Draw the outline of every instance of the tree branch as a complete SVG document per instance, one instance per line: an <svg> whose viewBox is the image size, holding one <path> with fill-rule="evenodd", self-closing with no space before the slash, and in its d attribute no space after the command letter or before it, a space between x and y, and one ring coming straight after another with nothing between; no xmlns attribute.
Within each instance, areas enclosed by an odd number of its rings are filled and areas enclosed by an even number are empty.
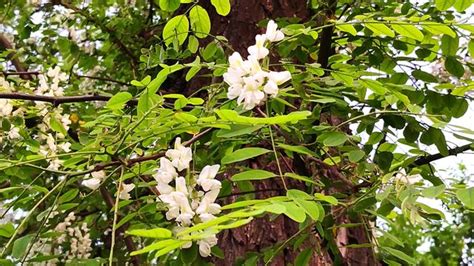
<svg viewBox="0 0 474 266"><path fill-rule="evenodd" d="M130 167L137 163L140 163L145 161L156 160L161 157L165 156L165 151L161 151L151 155L134 158L127 161L121 160L116 160L105 163L98 164L93 168L89 170L78 173L72 174L71 173L70 177L81 175L83 175L94 172L99 171L112 166L118 166L124 163L126 167ZM198 140L203 136L212 130L212 128L209 128L195 135L189 140L182 143L182 145L186 146L190 145Z"/></svg>
<svg viewBox="0 0 474 266"><path fill-rule="evenodd" d="M443 158L462 153L469 150L474 150L474 144L468 144L461 146L451 149L448 150L448 155L443 155L440 153L424 156L420 157L408 166L411 167L415 167L424 165Z"/></svg>
<svg viewBox="0 0 474 266"><path fill-rule="evenodd" d="M113 96L97 95L92 95L70 96L65 96L57 97L53 96L37 95L18 93L0 93L0 99L10 99L38 101L44 102L48 102L56 106L65 103L85 102L96 101L107 101ZM136 105L139 101L136 99L132 99L127 102L128 105Z"/></svg>
<svg viewBox="0 0 474 266"><path fill-rule="evenodd" d="M64 7L72 10L77 13L81 14L83 16L88 20L94 23L103 31L109 34L112 40L119 48L123 52L130 58L132 67L135 71L135 69L138 64L138 62L135 56L132 52L121 40L112 29L109 28L105 25L89 14L84 10L74 6L64 1L60 1L60 5Z"/></svg>
<svg viewBox="0 0 474 266"><path fill-rule="evenodd" d="M12 51L8 56L12 63L14 65L17 72L27 72L27 67L26 69L16 56L16 52ZM1 46L7 50L11 50L14 48L13 47L9 40L2 34L0 34L0 46ZM19 76L23 79L27 80L31 80L32 76L28 74L22 74Z"/></svg>

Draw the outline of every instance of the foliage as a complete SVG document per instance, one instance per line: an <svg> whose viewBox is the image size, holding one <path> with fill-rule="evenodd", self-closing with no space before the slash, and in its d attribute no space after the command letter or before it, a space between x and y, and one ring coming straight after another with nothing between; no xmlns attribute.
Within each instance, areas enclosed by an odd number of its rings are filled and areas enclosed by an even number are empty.
<svg viewBox="0 0 474 266"><path fill-rule="evenodd" d="M208 8L198 1L173 0L145 1L29 1L19 0L0 5L4 33L0 35L4 49L1 54L3 73L0 85L0 186L2 221L0 227L1 265L28 262L111 263L131 260L135 264L157 260L159 264L204 264L221 258L223 242L216 245L221 232L245 226L260 218L284 216L299 224L299 231L288 240L242 258L250 264L259 261L268 263L288 246L299 252L295 264L309 264L315 251L301 244L315 234L324 242L336 263L344 257L334 239L342 229L359 226L366 233L369 243L345 243L348 249L371 248L382 262L408 264L429 263L431 258L441 258L440 249L425 257L416 253L416 245L421 243L420 236L406 229L420 230L420 225L429 225L435 233L445 218L443 212L420 201L423 197L443 200L463 219L472 219L474 188L467 183L453 185L440 178L431 163L438 159L474 149L473 130L450 123L465 114L472 100L469 93L474 88L471 80L474 26L463 21L461 15L472 2L438 0L419 5L409 1L339 1L332 18L300 20L293 18L277 18L276 22L265 20L261 25L268 25L265 35L258 35L248 58L235 52L225 37L211 34L212 15L227 16L232 10L230 0L212 0ZM256 184L270 180L278 185L279 197L260 198ZM322 37L328 29L332 35L334 54L324 54ZM323 1L309 1L308 8L315 14L323 13L328 8ZM390 225L377 240L373 220L385 220ZM452 232L448 227L432 238L441 241ZM447 250L453 260L459 260L458 249ZM344 224L340 219L341 215L349 217ZM466 145L450 143L452 138ZM455 237L461 239L467 229ZM327 56L327 66L320 58Z"/></svg>

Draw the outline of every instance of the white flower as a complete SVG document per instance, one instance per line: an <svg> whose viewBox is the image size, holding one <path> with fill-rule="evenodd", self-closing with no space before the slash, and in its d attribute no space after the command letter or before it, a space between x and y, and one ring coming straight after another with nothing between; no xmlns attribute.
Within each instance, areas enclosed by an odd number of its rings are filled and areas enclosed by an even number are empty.
<svg viewBox="0 0 474 266"><path fill-rule="evenodd" d="M170 183L173 179L177 177L178 175L171 161L164 157L160 157L160 167L157 171L153 176L156 180L158 183L162 183L166 184Z"/></svg>
<svg viewBox="0 0 474 266"><path fill-rule="evenodd" d="M246 77L248 78L244 78L245 84L242 91L237 100L239 106L243 101L243 105L244 109L249 110L253 109L254 107L258 105L265 99L265 95L263 91L260 90L261 84L259 84L258 80L252 77Z"/></svg>
<svg viewBox="0 0 474 266"><path fill-rule="evenodd" d="M181 143L181 138L177 136L175 143L174 149L170 149L166 152L166 156L170 158L172 162L172 165L178 169L178 171L189 168L189 164L192 159L192 153L191 148L187 147L184 147Z"/></svg>
<svg viewBox="0 0 474 266"><path fill-rule="evenodd" d="M211 166L208 165L203 168L197 180L197 184L201 186L205 192L206 191L220 189L221 187L221 182L215 179L215 175L216 177L218 170L219 172L220 165L216 164Z"/></svg>
<svg viewBox="0 0 474 266"><path fill-rule="evenodd" d="M424 180L422 176L420 174L410 175L409 176L402 173L398 173L395 177L394 179L395 181L404 183L408 185L414 184L420 182L421 182Z"/></svg>
<svg viewBox="0 0 474 266"><path fill-rule="evenodd" d="M13 105L11 105L9 100L5 99L0 99L0 117L3 116L10 116L13 110Z"/></svg>
<svg viewBox="0 0 474 266"><path fill-rule="evenodd" d="M158 183L158 185L156 187L160 194L168 194L174 191L174 188L171 186L165 183Z"/></svg>
<svg viewBox="0 0 474 266"><path fill-rule="evenodd" d="M83 179L82 185L83 185L93 190L97 189L100 185L101 182L106 178L106 174L105 171L101 170L102 171L95 171L90 174L85 175L85 178L90 177L88 176L92 175L92 178L84 180Z"/></svg>
<svg viewBox="0 0 474 266"><path fill-rule="evenodd" d="M268 41L272 42L276 42L282 40L284 37L284 35L282 31L281 30L277 30L278 25L272 20L270 20L267 25L266 35L265 33L265 35Z"/></svg>
<svg viewBox="0 0 474 266"><path fill-rule="evenodd" d="M206 193L202 199L200 204L198 208L196 209L196 213L200 215L200 218L204 213L204 217L208 214L212 214L212 215L220 213L221 209L220 205L216 203L214 203L217 198L219 191L217 188L216 190L212 190Z"/></svg>
<svg viewBox="0 0 474 266"><path fill-rule="evenodd" d="M91 173L92 177L95 178L102 180L105 179L106 175L105 171L101 170L99 171L95 171Z"/></svg>
<svg viewBox="0 0 474 266"><path fill-rule="evenodd" d="M130 195L129 192L133 190L135 187L135 185L133 184L128 184L122 183L119 189L120 193L119 194L119 198L124 200L128 200L130 199Z"/></svg>
<svg viewBox="0 0 474 266"><path fill-rule="evenodd" d="M186 184L185 178L180 176L181 177L177 177L175 183L176 181L176 191L179 192L183 193L184 195L188 196L189 193L188 192Z"/></svg>
<svg viewBox="0 0 474 266"><path fill-rule="evenodd" d="M18 139L22 137L21 136L19 133L20 129L17 127L13 127L11 128L10 129L10 130L8 134L8 138L12 140L14 139Z"/></svg>
<svg viewBox="0 0 474 266"><path fill-rule="evenodd" d="M188 199L184 193L175 191L168 194L160 195L159 197L164 203L168 204L170 208L166 214L167 220L175 219L180 222L184 225L190 225L192 217L194 216L194 212L191 207Z"/></svg>
<svg viewBox="0 0 474 266"><path fill-rule="evenodd" d="M63 143L62 143L58 145L61 149L62 150L65 152L70 152L71 150L70 148L72 144L69 142L65 142Z"/></svg>
<svg viewBox="0 0 474 266"><path fill-rule="evenodd" d="M248 50L249 54L254 56L258 59L262 59L268 55L269 54L269 50L265 47L266 36L263 34L264 35L258 34L260 35L256 35L255 39L256 41L255 45L248 47Z"/></svg>
<svg viewBox="0 0 474 266"><path fill-rule="evenodd" d="M199 248L199 252L202 257L208 257L211 253L211 247L217 245L218 240L216 236L214 235L198 241Z"/></svg>
<svg viewBox="0 0 474 266"><path fill-rule="evenodd" d="M100 186L101 180L97 178L89 178L91 179L83 180L81 184L87 187L92 190L95 190Z"/></svg>
<svg viewBox="0 0 474 266"><path fill-rule="evenodd" d="M265 93L270 95L272 96L276 96L278 93L279 89L276 83L270 80L268 80L263 89Z"/></svg>
<svg viewBox="0 0 474 266"><path fill-rule="evenodd" d="M243 87L235 84L230 86L228 91L227 96L230 99L234 99L240 96L241 92L242 94Z"/></svg>
<svg viewBox="0 0 474 266"><path fill-rule="evenodd" d="M60 160L56 158L52 160L51 159L49 166L46 168L48 169L56 171L59 169L62 164L62 160Z"/></svg>
<svg viewBox="0 0 474 266"><path fill-rule="evenodd" d="M287 81L291 79L291 74L289 71L285 71L277 72L272 71L268 73L267 76L270 81L272 81L278 85L280 85Z"/></svg>

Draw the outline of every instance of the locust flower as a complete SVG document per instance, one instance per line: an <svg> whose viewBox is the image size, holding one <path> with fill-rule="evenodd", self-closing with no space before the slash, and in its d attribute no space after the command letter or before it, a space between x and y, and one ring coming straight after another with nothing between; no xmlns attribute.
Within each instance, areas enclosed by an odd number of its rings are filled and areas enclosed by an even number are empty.
<svg viewBox="0 0 474 266"><path fill-rule="evenodd" d="M13 110L13 106L10 102L9 100L5 99L0 99L0 117L6 117L11 115Z"/></svg>
<svg viewBox="0 0 474 266"><path fill-rule="evenodd" d="M131 196L130 195L129 193L135 188L135 184L128 184L122 183L119 189L119 198L125 200L129 200Z"/></svg>
<svg viewBox="0 0 474 266"><path fill-rule="evenodd" d="M265 46L266 37L263 33L263 35L258 34L260 35L256 35L255 39L256 41L255 45L248 47L248 51L250 55L254 56L258 59L262 59L266 57L269 53L269 51Z"/></svg>
<svg viewBox="0 0 474 266"><path fill-rule="evenodd" d="M184 147L181 143L181 138L177 137L175 141L175 144L174 149L171 149L166 152L166 156L170 158L172 162L172 165L179 171L189 168L189 164L192 159L192 153L191 148L187 147Z"/></svg>
<svg viewBox="0 0 474 266"><path fill-rule="evenodd" d="M272 20L270 20L267 25L267 29L265 35L268 41L272 42L276 42L281 41L284 37L284 35L282 31L277 29L278 25Z"/></svg>
<svg viewBox="0 0 474 266"><path fill-rule="evenodd" d="M198 241L199 251L200 255L203 257L208 257L211 253L211 248L216 245L217 245L218 240L216 236L214 235Z"/></svg>
<svg viewBox="0 0 474 266"><path fill-rule="evenodd" d="M218 165L214 165L210 166L208 165L203 168L197 180L197 184L201 186L202 187L204 191L215 190L217 190L221 188L221 183L220 181L215 179L216 176L218 171L219 171L220 165L216 164Z"/></svg>
<svg viewBox="0 0 474 266"><path fill-rule="evenodd" d="M95 171L90 174L91 175L88 174L84 177L89 177L90 175L93 177L82 181L82 185L83 185L91 189L91 190L95 190L100 186L101 182L105 179L106 175L105 171L101 170L102 171Z"/></svg>

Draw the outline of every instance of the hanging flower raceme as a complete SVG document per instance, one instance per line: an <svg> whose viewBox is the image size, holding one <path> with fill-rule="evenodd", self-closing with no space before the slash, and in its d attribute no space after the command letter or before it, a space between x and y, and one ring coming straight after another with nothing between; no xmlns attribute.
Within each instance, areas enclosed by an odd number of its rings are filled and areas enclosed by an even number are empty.
<svg viewBox="0 0 474 266"><path fill-rule="evenodd" d="M266 33L255 36L256 43L248 48L249 55L247 60L243 60L241 56L238 52L234 52L229 58L229 67L227 71L223 76L225 82L230 86L227 95L228 99L233 99L237 98L237 103L247 110L250 110L264 102L268 96L275 97L278 93L280 85L291 79L291 74L287 71L276 72L263 70L259 60L266 58L269 54L269 50L266 46L267 42L274 42L281 41L284 37L283 32L277 29L277 24L271 20L268 23Z"/></svg>
<svg viewBox="0 0 474 266"><path fill-rule="evenodd" d="M189 226L212 220L221 210L221 206L215 202L220 191L221 187L221 182L215 179L221 165L206 165L197 177L190 174L182 173L184 169L189 169L192 158L192 152L190 147L184 147L181 143L181 138L176 138L174 149L170 149L165 153L166 157L160 158L160 166L156 171L154 177L157 182L157 188L160 193L159 199L167 206L166 218L169 220L175 220L177 225L174 231L178 232ZM212 235L197 242L201 256L206 257L210 255L211 247L217 244L217 239L215 235ZM182 248L188 248L192 245L186 245Z"/></svg>

